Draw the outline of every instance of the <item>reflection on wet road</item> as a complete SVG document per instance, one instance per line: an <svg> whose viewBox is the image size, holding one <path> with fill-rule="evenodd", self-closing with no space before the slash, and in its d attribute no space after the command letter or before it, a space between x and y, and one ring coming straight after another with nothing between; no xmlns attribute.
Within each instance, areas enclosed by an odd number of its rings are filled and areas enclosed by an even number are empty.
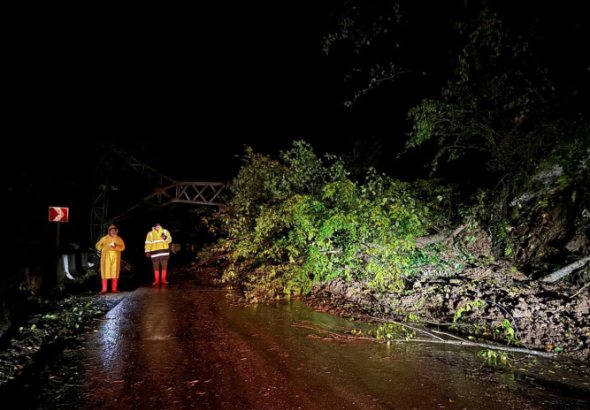
<svg viewBox="0 0 590 410"><path fill-rule="evenodd" d="M459 410L588 408L590 401L540 386L535 387L512 374L489 371L482 376L480 359L476 353L453 346L408 344L386 345L363 340L331 341L321 337L328 331L344 333L345 329L367 330L368 326L316 311L297 301L273 305L244 306L236 303L238 296L233 290L203 285L190 273L184 278L179 275L166 287L144 287L135 291L107 314L108 319L87 341L83 352L79 394L62 401L54 408L101 409L229 409L233 410L310 409L455 409Z"/></svg>

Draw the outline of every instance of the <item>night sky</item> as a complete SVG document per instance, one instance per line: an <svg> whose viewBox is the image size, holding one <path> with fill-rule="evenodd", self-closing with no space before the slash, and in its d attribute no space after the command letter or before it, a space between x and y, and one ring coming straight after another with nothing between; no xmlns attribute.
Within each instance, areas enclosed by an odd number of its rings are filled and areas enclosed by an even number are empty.
<svg viewBox="0 0 590 410"><path fill-rule="evenodd" d="M22 26L15 36L20 42L14 63L19 91L15 103L18 125L25 151L30 155L30 139L52 142L38 149L42 156L75 148L81 150L97 141L120 143L145 142L151 148L138 159L159 164L155 157L166 158L164 173L175 179L227 181L233 177L239 166L235 156L243 153L245 145L252 146L256 151L273 155L292 146L293 139L309 141L319 155L329 152L340 153L350 148L354 140L392 133L404 127L392 127L395 101L369 107L344 108L343 69L338 62L325 56L321 49L329 16L329 8L300 2L294 4L270 3L240 3L232 6L210 5L190 9L140 10L40 10L21 16ZM397 111L397 121L403 121L405 112Z"/></svg>
<svg viewBox="0 0 590 410"><path fill-rule="evenodd" d="M175 180L227 182L236 174L240 164L236 156L243 154L245 145L253 147L255 151L276 156L279 150L290 149L294 140L304 140L312 144L317 154L346 152L358 140L376 137L385 142L382 169L395 177L419 173L428 160L418 155L397 163L394 156L402 147L409 124L405 120L406 110L419 101L428 84L403 83L350 109L342 105L348 91L343 83L344 67L337 59L326 57L322 51L322 40L327 31L331 2L249 2L192 5L188 8L136 6L25 6L10 16L13 28L9 37L8 64L12 89L8 119L10 126L9 178L35 179L40 173L47 184L58 184L63 178L67 195L56 192L51 204L39 203L34 211L25 210L19 218L27 218L29 212L45 214L47 205L62 206L81 198L88 204L88 191L93 188L95 147L98 142L108 142L128 147L142 142L146 149L130 153ZM418 57L428 52L438 52L436 25L442 10L453 14L453 9L432 1L440 8L416 6L425 15L415 44L430 44L430 49L408 49ZM576 46L563 43L551 46L564 51Z"/></svg>
<svg viewBox="0 0 590 410"><path fill-rule="evenodd" d="M146 163L155 155L164 156L171 167L161 171L174 178L194 180L228 180L235 172L234 155L244 153L244 143L268 154L289 148L293 139L305 139L317 146L320 153L337 141L341 142L342 130L349 130L352 125L337 94L337 86L341 79L333 75L321 51L322 23L327 12L310 13L300 8L258 6L244 3L240 6L207 6L190 10L144 11L130 10L123 15L114 10L100 12L104 19L90 13L48 21L41 11L31 17L19 34L27 47L21 47L16 65L19 71L18 113L25 136L58 142L60 146L70 148L101 140L117 143L144 142L153 147L153 152L146 154Z"/></svg>
<svg viewBox="0 0 590 410"><path fill-rule="evenodd" d="M95 148L97 143L109 142L126 148L140 142L145 147L130 154L177 181L228 182L235 176L241 163L235 156L243 154L247 144L259 152L275 156L300 139L310 142L318 154L340 151L356 137L355 129L369 133L378 124L369 117L360 123L342 105L341 74L320 50L329 10L300 3L292 4L277 2L272 4L248 3L192 6L186 9L114 8L62 8L55 6L28 8L13 15L16 29L13 33L10 66L15 92L11 97L10 123L15 135L9 140L14 154L8 157L10 183L16 181L15 195L10 197L16 208L15 226L47 222L47 206L71 207L71 221L61 229L88 232L87 223L95 180ZM150 192L117 193L126 203L123 208L133 205Z"/></svg>

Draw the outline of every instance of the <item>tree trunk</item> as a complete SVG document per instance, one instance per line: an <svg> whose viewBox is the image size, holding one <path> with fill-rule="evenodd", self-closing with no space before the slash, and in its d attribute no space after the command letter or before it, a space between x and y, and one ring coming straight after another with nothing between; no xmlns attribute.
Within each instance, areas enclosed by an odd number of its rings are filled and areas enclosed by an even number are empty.
<svg viewBox="0 0 590 410"><path fill-rule="evenodd" d="M581 267L590 260L590 256L587 256L567 266L540 279L540 281L547 282L554 282L558 280Z"/></svg>
<svg viewBox="0 0 590 410"><path fill-rule="evenodd" d="M446 229L439 233L433 235L415 238L415 242L418 247L422 247L426 245L429 245L441 242L445 240L454 238L467 227L467 224L462 224L452 231L450 229Z"/></svg>

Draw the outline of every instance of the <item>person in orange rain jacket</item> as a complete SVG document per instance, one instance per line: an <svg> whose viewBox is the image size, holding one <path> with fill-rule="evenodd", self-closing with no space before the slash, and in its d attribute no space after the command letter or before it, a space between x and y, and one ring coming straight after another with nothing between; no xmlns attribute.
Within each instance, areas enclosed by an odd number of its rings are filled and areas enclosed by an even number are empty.
<svg viewBox="0 0 590 410"><path fill-rule="evenodd" d="M107 291L108 279L112 281L112 293L118 293L117 286L120 273L121 259L121 253L125 248L125 244L122 238L118 236L118 228L114 225L110 225L108 228L108 234L103 237L96 243L95 247L101 254L101 268L102 287L101 294L105 294Z"/></svg>
<svg viewBox="0 0 590 410"><path fill-rule="evenodd" d="M145 253L146 257L151 258L155 280L152 285L160 285L160 270L161 272L161 284L169 284L166 280L168 262L170 255L169 244L173 241L169 231L163 228L160 223L156 223L148 233L146 237L145 246Z"/></svg>

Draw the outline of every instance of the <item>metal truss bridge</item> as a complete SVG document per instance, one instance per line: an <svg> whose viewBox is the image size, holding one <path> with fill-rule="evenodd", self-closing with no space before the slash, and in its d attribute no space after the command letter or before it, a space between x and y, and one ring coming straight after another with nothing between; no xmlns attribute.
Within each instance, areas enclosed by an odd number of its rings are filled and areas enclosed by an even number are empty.
<svg viewBox="0 0 590 410"><path fill-rule="evenodd" d="M131 217L144 211L173 204L180 203L211 206L220 205L219 198L227 184L219 182L182 182L176 181L160 173L153 168L122 151L112 146L101 146L97 154L96 175L102 182L95 191L91 214L91 239L93 243L104 234L108 225L117 221ZM147 182L153 186L153 192L142 199L135 205L123 212L113 217L108 217L110 192L116 190L116 186L111 184L114 157L118 157L126 165L145 178Z"/></svg>

